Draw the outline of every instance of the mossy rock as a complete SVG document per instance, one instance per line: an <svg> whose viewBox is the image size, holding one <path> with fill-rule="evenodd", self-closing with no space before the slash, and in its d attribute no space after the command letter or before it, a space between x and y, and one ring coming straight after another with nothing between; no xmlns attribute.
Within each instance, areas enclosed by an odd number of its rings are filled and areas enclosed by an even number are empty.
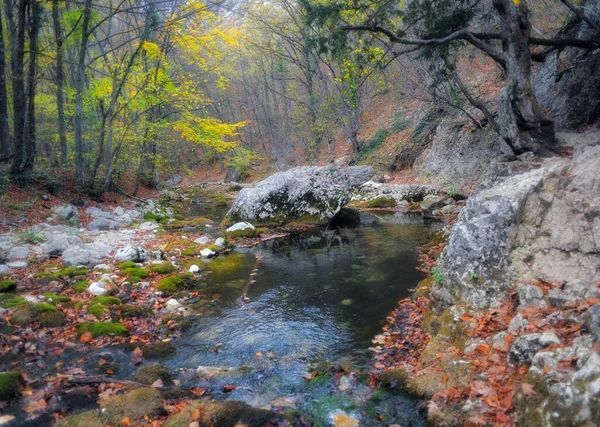
<svg viewBox="0 0 600 427"><path fill-rule="evenodd" d="M118 265L120 270L124 270L130 268L134 268L138 266L137 263L136 263L132 261L126 261Z"/></svg>
<svg viewBox="0 0 600 427"><path fill-rule="evenodd" d="M191 247L184 249L181 253L182 256L190 257L192 256L196 256L198 253L198 249L193 247Z"/></svg>
<svg viewBox="0 0 600 427"><path fill-rule="evenodd" d="M225 235L227 239L246 238L254 238L258 237L265 232L264 228L246 228L246 229L227 232L226 230Z"/></svg>
<svg viewBox="0 0 600 427"><path fill-rule="evenodd" d="M242 279L242 278L246 279L251 270L254 263L254 258L243 253L233 252L227 255L218 257L210 262L204 269L211 272L210 279L215 279L222 283L233 280Z"/></svg>
<svg viewBox="0 0 600 427"><path fill-rule="evenodd" d="M90 285L88 281L80 281L72 286L72 287L75 292L79 294L80 293L86 292L89 286Z"/></svg>
<svg viewBox="0 0 600 427"><path fill-rule="evenodd" d="M158 274L169 274L173 273L177 271L177 267L172 264L168 262L167 262L159 264L155 264L150 267L150 271L151 271Z"/></svg>
<svg viewBox="0 0 600 427"><path fill-rule="evenodd" d="M19 306L27 303L27 302L23 297L14 295L15 294L0 294L0 305L4 308L11 308Z"/></svg>
<svg viewBox="0 0 600 427"><path fill-rule="evenodd" d="M153 314L153 310L149 307L136 305L126 304L128 305L121 305L119 308L121 318L145 318L150 316Z"/></svg>
<svg viewBox="0 0 600 427"><path fill-rule="evenodd" d="M191 282L193 278L193 274L189 273L183 273L166 277L160 280L157 285L157 290L168 293L173 293L185 289Z"/></svg>
<svg viewBox="0 0 600 427"><path fill-rule="evenodd" d="M309 411L317 425L327 426L331 424L330 416L332 412L343 411L349 413L355 410L356 408L355 404L347 398L340 396L327 396L312 402L309 406Z"/></svg>
<svg viewBox="0 0 600 427"><path fill-rule="evenodd" d="M9 292L13 292L15 291L17 286L17 282L14 280L0 280L0 293Z"/></svg>
<svg viewBox="0 0 600 427"><path fill-rule="evenodd" d="M129 332L126 327L119 322L112 323L110 322L85 322L76 325L76 329L79 336L86 332L91 332L93 337L104 336L126 336Z"/></svg>
<svg viewBox="0 0 600 427"><path fill-rule="evenodd" d="M65 325L67 321L67 317L65 313L61 312L47 312L39 315L36 319L42 327L51 328L57 327Z"/></svg>
<svg viewBox="0 0 600 427"><path fill-rule="evenodd" d="M71 278L77 276L86 275L88 271L85 267L68 267L61 269L54 273L53 276L55 278L64 278L66 277Z"/></svg>
<svg viewBox="0 0 600 427"><path fill-rule="evenodd" d="M95 411L89 411L80 414L72 415L62 419L58 420L55 425L57 427L104 427L104 423L100 419L98 413Z"/></svg>
<svg viewBox="0 0 600 427"><path fill-rule="evenodd" d="M159 342L152 344L146 344L141 347L142 352L145 359L160 359L167 358L175 354L176 348L169 342Z"/></svg>
<svg viewBox="0 0 600 427"><path fill-rule="evenodd" d="M129 277L146 278L149 274L147 270L143 268L139 267L130 267L132 268L127 268L120 270Z"/></svg>
<svg viewBox="0 0 600 427"><path fill-rule="evenodd" d="M365 202L361 204L361 206L368 209L375 208L389 208L398 206L396 200L392 197L382 196Z"/></svg>
<svg viewBox="0 0 600 427"><path fill-rule="evenodd" d="M8 371L6 372L0 372L0 401L4 400L8 400L16 397L23 388L25 384L24 379L20 372L16 371Z"/></svg>
<svg viewBox="0 0 600 427"><path fill-rule="evenodd" d="M70 300L72 299L66 296L58 295L54 293L44 293L43 295L47 302L54 305L61 303L72 301Z"/></svg>
<svg viewBox="0 0 600 427"><path fill-rule="evenodd" d="M58 309L52 305L47 303L40 303L36 304L30 303L26 303L16 307L13 312L11 322L12 324L21 326L27 324L35 319L36 317L45 312L54 312Z"/></svg>
<svg viewBox="0 0 600 427"><path fill-rule="evenodd" d="M121 420L127 416L134 424L136 419L146 416L153 418L166 414L163 403L163 399L159 391L153 388L148 388L144 387L129 392L125 394L112 396L100 402L102 409L100 416L101 420L108 423L116 425L120 425Z"/></svg>
<svg viewBox="0 0 600 427"><path fill-rule="evenodd" d="M89 313L99 318L104 312L106 307L113 305L121 305L121 300L115 297L107 296L96 296L90 303L88 307L88 313Z"/></svg>
<svg viewBox="0 0 600 427"><path fill-rule="evenodd" d="M166 230L176 230L186 228L195 228L204 227L207 225L214 225L214 221L208 218L203 217L200 217L189 220L176 220L172 221L164 226Z"/></svg>
<svg viewBox="0 0 600 427"><path fill-rule="evenodd" d="M199 422L202 427L214 426L215 427L232 427L236 425L243 424L252 427L262 426L277 414L263 409L255 408L242 402L237 401L213 402L206 403L200 402L195 402L185 408L179 413L173 416L169 417L163 425L165 427L172 427L189 426L194 420L193 416L194 411L202 413L202 417Z"/></svg>
<svg viewBox="0 0 600 427"><path fill-rule="evenodd" d="M172 385L173 381L167 367L161 364L154 364L142 368L137 371L133 379L138 382L148 385L152 384L158 380L162 381L163 385L168 386Z"/></svg>

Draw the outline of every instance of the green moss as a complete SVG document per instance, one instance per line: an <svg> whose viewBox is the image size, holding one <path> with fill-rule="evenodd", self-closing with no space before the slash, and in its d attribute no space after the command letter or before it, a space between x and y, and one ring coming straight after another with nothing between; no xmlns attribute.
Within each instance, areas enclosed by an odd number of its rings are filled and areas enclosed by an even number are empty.
<svg viewBox="0 0 600 427"><path fill-rule="evenodd" d="M198 249L193 247L188 247L190 248L187 248L181 252L181 255L184 256L188 257L195 256L198 254Z"/></svg>
<svg viewBox="0 0 600 427"><path fill-rule="evenodd" d="M121 318L145 318L150 316L153 314L153 310L148 307L135 305L131 305L127 304L128 305L121 305L119 308Z"/></svg>
<svg viewBox="0 0 600 427"><path fill-rule="evenodd" d="M19 306L24 304L28 302L22 297L13 295L14 294L0 294L0 305L4 308L10 308Z"/></svg>
<svg viewBox="0 0 600 427"><path fill-rule="evenodd" d="M105 310L105 308L111 305L121 305L121 300L117 298L108 296L96 296L90 303L88 307L88 313L89 313L97 317L101 317Z"/></svg>
<svg viewBox="0 0 600 427"><path fill-rule="evenodd" d="M190 283L193 276L191 273L183 273L169 276L162 279L158 282L157 286L158 290L163 292L170 293L185 289Z"/></svg>
<svg viewBox="0 0 600 427"><path fill-rule="evenodd" d="M229 427L241 424L251 426L263 426L275 415L274 413L263 409L255 408L245 403L237 401L216 402L195 402L188 406L178 413L168 418L163 425L165 427L187 427L195 421L194 413L199 413L203 415L200 421L200 426Z"/></svg>
<svg viewBox="0 0 600 427"><path fill-rule="evenodd" d="M122 419L128 417L132 420L146 416L153 418L160 416L166 413L163 406L163 398L158 390L144 387L132 391L122 395L115 395L101 401L102 410L100 416L104 421L113 425L120 425Z"/></svg>
<svg viewBox="0 0 600 427"><path fill-rule="evenodd" d="M20 372L14 371L10 371L6 372L0 372L0 400L8 400L13 398L17 396L20 391L24 388L25 383L23 377Z"/></svg>
<svg viewBox="0 0 600 427"><path fill-rule="evenodd" d="M47 312L39 315L36 319L42 327L52 328L62 326L67 323L67 317L65 313L61 312Z"/></svg>
<svg viewBox="0 0 600 427"><path fill-rule="evenodd" d="M214 223L211 219L203 217L200 217L189 220L175 220L165 225L165 229L170 230L176 230L186 228L193 228L204 227L207 225L214 225Z"/></svg>
<svg viewBox="0 0 600 427"><path fill-rule="evenodd" d="M145 278L149 275L148 271L143 268L139 267L130 267L132 268L127 268L120 270L129 277Z"/></svg>
<svg viewBox="0 0 600 427"><path fill-rule="evenodd" d="M332 412L339 411L351 412L355 410L356 408L355 404L347 398L340 396L326 396L311 403L308 409L317 425L326 426L331 424L330 416Z"/></svg>
<svg viewBox="0 0 600 427"><path fill-rule="evenodd" d="M56 422L56 427L104 427L104 423L100 420L98 415L96 411L89 411L83 413L69 416L65 418L61 419Z"/></svg>
<svg viewBox="0 0 600 427"><path fill-rule="evenodd" d="M171 217L173 217L173 219L181 221L186 219L185 218L183 215L179 214L175 214Z"/></svg>
<svg viewBox="0 0 600 427"><path fill-rule="evenodd" d="M175 354L176 348L169 342L159 342L152 344L147 344L141 347L142 352L145 359L160 359L169 357Z"/></svg>
<svg viewBox="0 0 600 427"><path fill-rule="evenodd" d="M72 287L77 294L81 293L86 292L89 286L89 282L87 281L82 281L73 285Z"/></svg>
<svg viewBox="0 0 600 427"><path fill-rule="evenodd" d="M152 384L158 380L162 380L164 386L168 386L173 384L172 379L167 367L161 364L154 364L142 368L137 371L133 379L138 382L148 385Z"/></svg>
<svg viewBox="0 0 600 427"><path fill-rule="evenodd" d="M14 280L0 280L0 292L11 292L15 291L17 286L17 282Z"/></svg>
<svg viewBox="0 0 600 427"><path fill-rule="evenodd" d="M67 267L62 269L61 269L54 273L53 276L55 278L63 278L67 277L71 278L77 276L86 275L88 271L86 268L82 267Z"/></svg>
<svg viewBox="0 0 600 427"><path fill-rule="evenodd" d="M151 271L158 274L170 274L176 271L178 269L174 265L168 262L164 262L166 263L152 265L150 268Z"/></svg>
<svg viewBox="0 0 600 427"><path fill-rule="evenodd" d="M129 331L119 322L114 323L106 322L85 322L76 325L76 329L79 336L86 332L91 332L93 337L104 336L124 336L128 335Z"/></svg>
<svg viewBox="0 0 600 427"><path fill-rule="evenodd" d="M385 196L381 196L363 203L361 205L362 207L367 208L383 208L396 207L398 202L392 197Z"/></svg>
<svg viewBox="0 0 600 427"><path fill-rule="evenodd" d="M36 317L45 312L55 312L57 308L47 303L31 304L33 303L25 303L16 307L13 312L11 322L16 325L24 325L34 320Z"/></svg>
<svg viewBox="0 0 600 427"><path fill-rule="evenodd" d="M55 305L59 303L68 302L72 300L69 297L55 294L56 293L44 293L43 295L48 303Z"/></svg>
<svg viewBox="0 0 600 427"><path fill-rule="evenodd" d="M137 267L137 263L136 263L132 261L127 261L120 264L119 265L119 269L122 270L130 268L134 268Z"/></svg>

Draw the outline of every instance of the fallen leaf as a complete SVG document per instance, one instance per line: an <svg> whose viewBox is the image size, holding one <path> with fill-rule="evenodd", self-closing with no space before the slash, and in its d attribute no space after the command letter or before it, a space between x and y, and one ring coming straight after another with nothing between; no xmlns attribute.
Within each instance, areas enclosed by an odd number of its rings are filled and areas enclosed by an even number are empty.
<svg viewBox="0 0 600 427"><path fill-rule="evenodd" d="M527 383L521 383L521 388L524 394L527 395L537 395L531 384Z"/></svg>

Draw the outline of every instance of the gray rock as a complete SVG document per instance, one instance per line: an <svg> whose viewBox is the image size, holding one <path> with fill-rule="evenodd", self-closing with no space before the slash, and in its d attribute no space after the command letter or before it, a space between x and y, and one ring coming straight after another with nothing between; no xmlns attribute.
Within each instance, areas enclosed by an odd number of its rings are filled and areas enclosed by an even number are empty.
<svg viewBox="0 0 600 427"><path fill-rule="evenodd" d="M116 260L120 262L130 261L139 262L144 262L151 259L155 257L153 253L141 247L128 246L118 249L115 255Z"/></svg>
<svg viewBox="0 0 600 427"><path fill-rule="evenodd" d="M299 167L275 174L260 182L253 188L245 188L240 191L226 217L227 221L232 222L249 221L255 223L274 223L281 224L297 219L312 223L328 223L351 198L350 192L351 188L349 175L345 169L327 166L319 168L313 167Z"/></svg>
<svg viewBox="0 0 600 427"><path fill-rule="evenodd" d="M178 310L181 306L182 307L181 303L175 299L171 298L172 299L169 299L165 305L165 311L170 312Z"/></svg>
<svg viewBox="0 0 600 427"><path fill-rule="evenodd" d="M99 230L103 231L110 230L116 230L120 228L120 224L115 220L104 217L97 217L91 221L88 225L88 230L92 231L95 230Z"/></svg>
<svg viewBox="0 0 600 427"><path fill-rule="evenodd" d="M149 221L143 223L139 225L139 230L146 231L151 231L159 228L159 226L157 223Z"/></svg>
<svg viewBox="0 0 600 427"><path fill-rule="evenodd" d="M96 207L90 207L86 209L86 213L95 219L96 218L108 218L112 216L113 215L109 212L104 211Z"/></svg>
<svg viewBox="0 0 600 427"><path fill-rule="evenodd" d="M553 332L543 332L539 338L539 343L544 347L546 347L552 344L560 344L560 340L558 336Z"/></svg>
<svg viewBox="0 0 600 427"><path fill-rule="evenodd" d="M99 265L95 265L93 268L94 271L98 271L105 270L109 271L111 269L109 265L105 264L97 264Z"/></svg>
<svg viewBox="0 0 600 427"><path fill-rule="evenodd" d="M63 252L63 256L62 261L64 265L69 266L85 266L92 267L102 262L102 257L97 252L87 249L79 247L73 247L75 248L70 248Z"/></svg>
<svg viewBox="0 0 600 427"><path fill-rule="evenodd" d="M247 230L247 229L254 230L255 230L255 227L251 224L247 222L239 222L235 224L226 229L227 232L231 232Z"/></svg>
<svg viewBox="0 0 600 427"><path fill-rule="evenodd" d="M157 185L157 188L160 189L168 188L176 186L181 183L183 178L178 174L175 173L170 175L166 181L159 182Z"/></svg>
<svg viewBox="0 0 600 427"><path fill-rule="evenodd" d="M241 182L242 178L241 173L238 169L232 166L228 166L227 168L226 175L224 181L227 183Z"/></svg>
<svg viewBox="0 0 600 427"><path fill-rule="evenodd" d="M440 196L433 195L429 194L431 195L426 195L420 205L423 212L430 211L443 207L445 204L445 198Z"/></svg>
<svg viewBox="0 0 600 427"><path fill-rule="evenodd" d="M524 307L527 306L541 306L545 303L543 290L539 287L534 285L528 284L517 286L518 297L519 296L520 305Z"/></svg>
<svg viewBox="0 0 600 427"><path fill-rule="evenodd" d="M226 244L226 242L224 238L220 237L216 239L214 245L219 248L224 248Z"/></svg>
<svg viewBox="0 0 600 427"><path fill-rule="evenodd" d="M8 253L8 257L6 258L10 261L23 260L28 258L29 256L29 249L28 247L20 246L14 246Z"/></svg>
<svg viewBox="0 0 600 427"><path fill-rule="evenodd" d="M95 242L91 243L87 243L83 245L84 248L91 251L98 253L102 258L106 258L110 256L110 253L114 251L114 249L110 246L101 242Z"/></svg>
<svg viewBox="0 0 600 427"><path fill-rule="evenodd" d="M521 313L519 313L510 321L508 329L509 334L510 333L524 333L529 324L528 320L523 317Z"/></svg>
<svg viewBox="0 0 600 427"><path fill-rule="evenodd" d="M77 236L72 236L57 234L59 235L51 234L46 242L42 246L46 254L50 257L57 257L62 255L64 251L74 246L77 246L83 243L81 239Z"/></svg>
<svg viewBox="0 0 600 427"><path fill-rule="evenodd" d="M517 364L530 363L536 353L545 347L540 342L540 337L543 335L539 333L534 333L518 337L513 343L509 353L509 362Z"/></svg>
<svg viewBox="0 0 600 427"><path fill-rule="evenodd" d="M4 275L10 272L10 267L5 264L0 264L0 276L3 275Z"/></svg>
<svg viewBox="0 0 600 427"><path fill-rule="evenodd" d="M55 207L50 211L60 219L63 220L71 221L69 220L78 221L79 219L79 213L77 208L70 204Z"/></svg>
<svg viewBox="0 0 600 427"><path fill-rule="evenodd" d="M88 287L87 291L92 294L95 295L100 296L108 294L108 290L106 289L104 284L100 282L94 282Z"/></svg>
<svg viewBox="0 0 600 427"><path fill-rule="evenodd" d="M215 256L217 253L214 251L208 248L207 248L200 250L200 255L203 257L207 258L211 258Z"/></svg>
<svg viewBox="0 0 600 427"><path fill-rule="evenodd" d="M194 243L201 245L205 245L209 243L211 240L211 238L207 236L202 236L193 241L195 242Z"/></svg>
<svg viewBox="0 0 600 427"><path fill-rule="evenodd" d="M548 299L551 305L559 308L563 306L567 303L583 299L592 299L600 297L600 293L598 289L594 284L582 281L575 281L564 284L563 289L557 288L553 288L548 291Z"/></svg>
<svg viewBox="0 0 600 427"><path fill-rule="evenodd" d="M600 303L598 303L589 308L587 316L587 325L588 329L592 335L597 339L595 340L600 340Z"/></svg>
<svg viewBox="0 0 600 427"><path fill-rule="evenodd" d="M9 262L5 265L11 269L22 269L27 267L28 265L28 263L24 261L11 261L13 262Z"/></svg>
<svg viewBox="0 0 600 427"><path fill-rule="evenodd" d="M374 173L373 167L369 166L352 166L345 168L345 170L348 176L349 182L351 186L359 186L366 182L373 177Z"/></svg>

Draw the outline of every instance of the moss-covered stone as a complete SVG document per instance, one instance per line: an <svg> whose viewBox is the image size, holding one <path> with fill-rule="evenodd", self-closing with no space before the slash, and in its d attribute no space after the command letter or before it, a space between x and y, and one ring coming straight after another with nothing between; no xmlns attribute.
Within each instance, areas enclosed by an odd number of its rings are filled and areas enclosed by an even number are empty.
<svg viewBox="0 0 600 427"><path fill-rule="evenodd" d="M214 221L208 218L203 217L200 217L189 220L175 220L170 222L163 227L168 230L176 230L186 228L195 228L204 227L207 225L214 225Z"/></svg>
<svg viewBox="0 0 600 427"><path fill-rule="evenodd" d="M160 280L157 285L157 290L168 293L173 293L185 289L191 282L193 278L193 274L189 273L185 273L181 274L178 274L166 277Z"/></svg>
<svg viewBox="0 0 600 427"><path fill-rule="evenodd" d="M16 371L9 371L5 372L0 372L0 400L8 400L13 398L17 396L20 391L24 388L24 381L23 377L20 372Z"/></svg>
<svg viewBox="0 0 600 427"><path fill-rule="evenodd" d="M66 296L58 295L54 293L44 293L43 295L46 301L47 302L54 305L61 303L72 301L70 300L72 299Z"/></svg>
<svg viewBox="0 0 600 427"><path fill-rule="evenodd" d="M95 411L89 411L80 414L72 415L62 419L58 420L55 425L57 427L104 427L104 423L100 419L98 413Z"/></svg>
<svg viewBox="0 0 600 427"><path fill-rule="evenodd" d="M85 322L76 325L76 329L79 336L86 332L91 332L93 337L104 336L126 336L129 332L126 327L119 322L114 323L108 322Z"/></svg>
<svg viewBox="0 0 600 427"><path fill-rule="evenodd" d="M54 312L58 309L52 305L47 303L32 304L34 303L26 303L16 307L13 312L12 315L11 323L15 325L23 325L27 324L35 319L36 317L45 312Z"/></svg>
<svg viewBox="0 0 600 427"><path fill-rule="evenodd" d="M120 264L119 265L119 269L122 270L130 268L134 268L137 267L137 263L136 263L132 261L126 261Z"/></svg>
<svg viewBox="0 0 600 427"><path fill-rule="evenodd" d="M147 270L143 268L139 267L130 267L132 268L127 268L120 270L129 277L146 278L149 274Z"/></svg>
<svg viewBox="0 0 600 427"><path fill-rule="evenodd" d="M99 318L104 312L106 307L113 305L117 305L121 304L121 300L115 297L107 296L96 296L90 303L88 307L88 313L89 313Z"/></svg>
<svg viewBox="0 0 600 427"><path fill-rule="evenodd" d="M128 305L121 305L119 308L121 318L145 318L150 316L153 314L153 310L150 307L135 305L126 304Z"/></svg>
<svg viewBox="0 0 600 427"><path fill-rule="evenodd" d="M144 345L141 349L143 353L145 359L161 359L169 357L175 354L176 348L169 342L159 342L157 343Z"/></svg>
<svg viewBox="0 0 600 427"><path fill-rule="evenodd" d="M36 319L42 327L50 328L57 327L65 325L67 321L67 317L65 313L61 312L47 312L39 315Z"/></svg>
<svg viewBox="0 0 600 427"><path fill-rule="evenodd" d="M172 264L168 262L164 262L166 263L156 264L151 266L150 269L153 272L159 274L169 274L173 273L177 271L177 267Z"/></svg>
<svg viewBox="0 0 600 427"><path fill-rule="evenodd" d="M88 271L85 267L66 267L55 272L53 275L54 278L63 278L67 277L71 278L77 276L86 275Z"/></svg>
<svg viewBox="0 0 600 427"><path fill-rule="evenodd" d="M164 409L163 400L159 391L153 388L148 388L144 387L129 392L125 394L112 396L100 402L102 409L100 416L102 421L119 426L123 418L128 417L132 421L145 416L155 418L166 413Z"/></svg>
<svg viewBox="0 0 600 427"><path fill-rule="evenodd" d="M225 234L227 239L246 238L254 238L258 237L265 232L265 228L246 228L246 229L227 232L226 230Z"/></svg>
<svg viewBox="0 0 600 427"><path fill-rule="evenodd" d="M148 385L152 384L158 380L162 381L163 385L168 386L173 384L173 381L167 367L161 364L154 364L142 368L137 371L133 379L138 382Z"/></svg>
<svg viewBox="0 0 600 427"><path fill-rule="evenodd" d="M90 285L88 281L80 281L72 286L72 287L77 294L82 293L86 291Z"/></svg>
<svg viewBox="0 0 600 427"><path fill-rule="evenodd" d="M368 209L377 208L388 208L397 206L397 202L393 197L385 196L381 196L365 202L361 204L361 206Z"/></svg>
<svg viewBox="0 0 600 427"><path fill-rule="evenodd" d="M190 247L185 249L181 252L182 257L183 256L189 257L198 255L198 249L193 247Z"/></svg>
<svg viewBox="0 0 600 427"><path fill-rule="evenodd" d="M220 256L210 262L205 269L211 272L211 279L213 278L221 283L242 278L246 279L248 274L252 268L254 261L253 257L243 253L233 252L224 256Z"/></svg>
<svg viewBox="0 0 600 427"><path fill-rule="evenodd" d="M356 409L356 405L353 402L346 398L341 396L326 396L311 403L308 409L313 419L317 425L331 425L331 414L342 411L348 413L352 412ZM347 424L350 425L358 425L356 424Z"/></svg>
<svg viewBox="0 0 600 427"><path fill-rule="evenodd" d="M199 422L202 427L214 426L215 427L231 427L240 424L259 427L263 425L276 414L266 410L255 408L239 401L226 401L224 402L195 402L191 405L185 408L179 413L167 419L163 426L168 427L173 427L188 426L194 421L193 417L194 413L199 413L203 416Z"/></svg>
<svg viewBox="0 0 600 427"><path fill-rule="evenodd" d="M15 291L17 286L17 282L14 280L0 280L0 293L9 292L13 292Z"/></svg>
<svg viewBox="0 0 600 427"><path fill-rule="evenodd" d="M19 306L24 304L28 302L23 298L24 297L13 295L15 294L0 294L0 305L4 308L11 308Z"/></svg>

